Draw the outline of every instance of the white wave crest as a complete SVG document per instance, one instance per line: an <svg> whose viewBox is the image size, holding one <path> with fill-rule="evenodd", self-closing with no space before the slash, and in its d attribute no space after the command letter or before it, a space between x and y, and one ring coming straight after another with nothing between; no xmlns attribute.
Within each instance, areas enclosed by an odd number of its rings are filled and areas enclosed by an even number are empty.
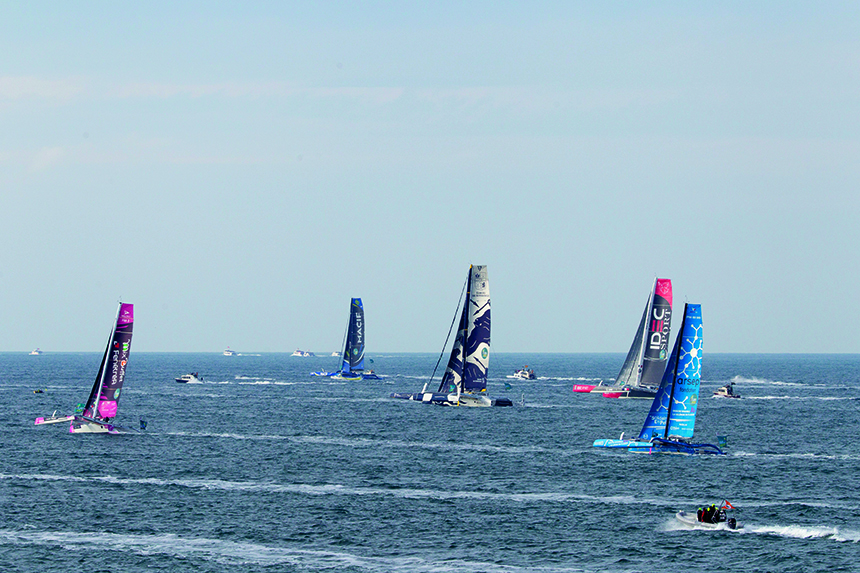
<svg viewBox="0 0 860 573"><path fill-rule="evenodd" d="M746 528L746 532L767 535L773 535L781 537L803 539L828 539L843 542L851 542L855 543L860 542L860 531L854 530L841 530L837 527L792 525L782 526L772 525L770 526L750 526Z"/></svg>
<svg viewBox="0 0 860 573"><path fill-rule="evenodd" d="M244 566L250 564L266 566L286 566L304 569L309 567L315 570L333 570L356 569L374 572L380 571L430 573L487 571L493 573L514 573L522 571L536 571L550 573L563 573L583 570L579 568L555 567L522 568L486 562L472 562L464 560L441 560L436 562L416 557L385 557L367 556L343 551L313 550L205 538L185 537L172 534L137 535L100 532L54 531L30 531L0 530L0 543L7 545L22 545L56 546L68 551L107 551L143 555L164 555L180 559L184 562L190 557L227 565Z"/></svg>

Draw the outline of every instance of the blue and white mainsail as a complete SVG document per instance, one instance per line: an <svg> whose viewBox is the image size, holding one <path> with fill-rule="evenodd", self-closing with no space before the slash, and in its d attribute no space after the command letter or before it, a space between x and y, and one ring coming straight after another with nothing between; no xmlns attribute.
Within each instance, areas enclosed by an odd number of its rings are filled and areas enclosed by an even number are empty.
<svg viewBox="0 0 860 573"><path fill-rule="evenodd" d="M439 387L439 392L465 393L486 392L490 339L490 307L489 288L487 266L470 266L465 298L457 331L447 366Z"/></svg>
<svg viewBox="0 0 860 573"><path fill-rule="evenodd" d="M364 311L361 298L352 298L350 306L350 315L346 339L343 354L342 372L347 372L362 371L364 367L365 335Z"/></svg>
<svg viewBox="0 0 860 573"><path fill-rule="evenodd" d="M701 374L701 365L703 342L702 336L703 331L701 304L686 304L682 324L658 391L639 436L639 440L649 440L653 438L693 438Z"/></svg>
<svg viewBox="0 0 860 573"><path fill-rule="evenodd" d="M463 390L470 393L477 392L485 392L487 388L487 375L489 362L490 340L491 331L490 326L490 299L487 266L475 266L470 267L470 282L464 310L467 314L467 328L465 344L465 358L463 378Z"/></svg>
<svg viewBox="0 0 860 573"><path fill-rule="evenodd" d="M466 294L461 309L458 302L459 320L454 341L446 368L436 393L427 392L427 383L420 393L392 393L390 397L443 405L476 407L495 406L513 406L512 400L503 396L491 398L486 395L490 347L491 322L489 285L487 267L483 265L471 265L464 289ZM444 349L439 358L440 362L444 353Z"/></svg>

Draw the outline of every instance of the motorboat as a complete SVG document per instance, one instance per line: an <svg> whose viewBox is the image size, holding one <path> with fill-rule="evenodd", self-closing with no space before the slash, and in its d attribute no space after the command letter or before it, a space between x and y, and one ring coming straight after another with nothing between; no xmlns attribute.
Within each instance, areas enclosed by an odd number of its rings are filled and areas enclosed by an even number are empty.
<svg viewBox="0 0 860 573"><path fill-rule="evenodd" d="M523 368L515 371L513 378L521 379L526 380L535 380L536 376L533 369L529 369L528 364Z"/></svg>
<svg viewBox="0 0 860 573"><path fill-rule="evenodd" d="M203 378L198 372L191 373L185 374L175 379L176 383L203 383Z"/></svg>
<svg viewBox="0 0 860 573"><path fill-rule="evenodd" d="M29 355L33 356L36 355L41 355L42 353L43 352L39 349L41 348L36 348L29 353Z"/></svg>
<svg viewBox="0 0 860 573"><path fill-rule="evenodd" d="M312 357L316 355L312 352L308 351L303 351L299 349L297 349L297 350L293 352L291 356L306 357Z"/></svg>
<svg viewBox="0 0 860 573"><path fill-rule="evenodd" d="M726 509L734 509L734 507L725 500L719 507L712 505L703 509L701 508L695 513L688 513L682 510L677 512L675 516L678 521L690 527L698 528L717 529L726 529L733 530L742 529L743 525L738 523L735 517L728 517Z"/></svg>
<svg viewBox="0 0 860 573"><path fill-rule="evenodd" d="M728 384L717 389L713 394L715 397L732 398L741 398L740 394L735 394L733 390L734 383L732 382Z"/></svg>
<svg viewBox="0 0 860 573"><path fill-rule="evenodd" d="M228 346L227 349L224 350L223 353L224 356L237 356L237 353L233 350L231 350Z"/></svg>

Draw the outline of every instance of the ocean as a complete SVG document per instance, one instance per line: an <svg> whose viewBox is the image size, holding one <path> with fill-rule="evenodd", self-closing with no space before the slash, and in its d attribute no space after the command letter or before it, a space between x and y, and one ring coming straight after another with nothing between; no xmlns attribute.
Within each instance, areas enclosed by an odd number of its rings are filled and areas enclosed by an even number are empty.
<svg viewBox="0 0 860 573"><path fill-rule="evenodd" d="M143 417L149 425L141 435L70 435L65 424L34 427L35 417L69 412L87 398L101 358L100 353L0 353L0 405L3 409L0 466L0 572L319 572L568 572L739 571L743 572L860 571L860 355L791 355L705 354L695 438L709 442L728 435L727 456L642 455L591 448L593 440L639 432L650 404L643 400L615 400L570 391L574 382L612 381L624 354L493 354L490 363L490 395L509 395L517 407L476 409L440 407L387 398L393 391L420 391L433 370L438 354L369 354L382 381L342 382L309 377L310 371L337 368L338 358L261 354L131 353L117 421L136 428ZM688 529L674 519L674 513L729 499L743 530ZM711 392L732 380L742 400L714 399ZM535 381L505 378L526 363L538 373ZM204 377L204 384L177 384L173 378L194 370Z"/></svg>

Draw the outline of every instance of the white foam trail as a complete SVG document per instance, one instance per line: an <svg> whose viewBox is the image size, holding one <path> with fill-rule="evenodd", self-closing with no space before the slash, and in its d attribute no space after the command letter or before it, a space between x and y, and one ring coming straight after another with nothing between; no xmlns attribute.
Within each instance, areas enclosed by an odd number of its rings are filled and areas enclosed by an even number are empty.
<svg viewBox="0 0 860 573"><path fill-rule="evenodd" d="M550 573L562 573L578 571L583 569L564 567L515 567L486 562L441 559L437 562L417 557L376 557L341 551L310 550L245 542L236 542L219 539L184 537L171 534L141 535L119 534L102 532L52 531L42 532L31 530L24 531L0 530L0 545L24 545L57 546L69 551L91 552L96 551L122 552L140 555L164 555L186 560L190 557L227 565L243 566L249 564L268 566L275 565L323 570L340 570L352 568L374 572L380 571L430 573L487 571L493 573L516 573L522 571L534 571Z"/></svg>
<svg viewBox="0 0 860 573"><path fill-rule="evenodd" d="M838 460L856 460L860 459L860 455L856 454L822 454L805 452L775 454L777 453L764 453L741 451L737 451L730 454L730 456L741 457L762 457L782 459L815 459Z"/></svg>
<svg viewBox="0 0 860 573"><path fill-rule="evenodd" d="M828 539L841 542L851 542L855 543L860 542L860 531L854 530L841 530L836 527L791 525L783 526L771 525L769 526L749 526L745 528L745 533L751 533L777 536L781 537L803 539Z"/></svg>
<svg viewBox="0 0 860 573"><path fill-rule="evenodd" d="M779 396L748 396L744 395L742 399L757 400L780 400L803 401L813 400L828 401L849 400L853 400L855 397L845 396L836 397L834 396L791 396L787 395Z"/></svg>
<svg viewBox="0 0 860 573"><path fill-rule="evenodd" d="M213 438L225 438L241 440L283 440L298 443L306 443L334 445L352 448L360 447L377 449L382 448L405 448L412 449L419 448L435 450L468 451L479 451L514 454L540 452L567 452L567 449L549 449L538 446L502 446L490 444L479 444L390 440L378 440L367 438L344 438L314 435L298 436L268 435L250 435L230 433L201 432L197 433L181 432L168 432L164 435ZM387 397L376 399L367 399L364 401L388 401Z"/></svg>
<svg viewBox="0 0 860 573"><path fill-rule="evenodd" d="M29 481L63 481L83 483L110 483L118 485L178 486L196 489L230 491L261 491L273 493L289 493L315 496L330 495L355 496L382 496L409 499L426 499L447 500L458 499L507 502L557 502L582 501L613 505L647 504L664 505L664 500L627 495L615 496L599 496L569 493L568 492L500 493L472 491L440 490L407 488L397 489L374 487L357 487L334 484L311 485L298 483L290 484L279 484L268 482L241 482L213 479L120 478L113 476L86 477L46 474L20 474L16 475L0 474L0 479L17 479Z"/></svg>
<svg viewBox="0 0 860 573"><path fill-rule="evenodd" d="M784 526L772 525L751 525L742 523L743 527L732 531L725 523L721 523L717 529L709 527L685 524L676 519L671 519L663 525L663 531L696 531L745 534L773 535L786 538L805 539L820 539L856 543L860 542L860 531L854 530L841 530L837 527L788 525Z"/></svg>

